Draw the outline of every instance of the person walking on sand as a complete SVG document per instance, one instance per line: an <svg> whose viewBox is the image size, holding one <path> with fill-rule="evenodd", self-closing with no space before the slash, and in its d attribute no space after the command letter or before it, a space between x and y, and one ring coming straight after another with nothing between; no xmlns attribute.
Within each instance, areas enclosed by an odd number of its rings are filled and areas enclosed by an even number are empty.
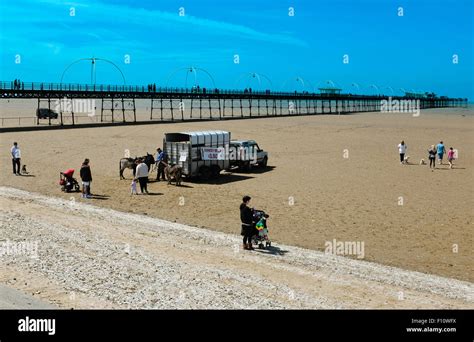
<svg viewBox="0 0 474 342"><path fill-rule="evenodd" d="M251 238L254 235L255 225L253 218L253 213L252 209L248 206L250 202L251 198L250 196L244 196L240 205L240 216L242 225L241 228L241 234L243 237L243 250L253 250Z"/></svg>
<svg viewBox="0 0 474 342"><path fill-rule="evenodd" d="M137 165L136 172L136 177L138 180L140 185L140 189L142 194L148 194L147 186L148 180L148 166L144 163L143 159L139 159L139 164Z"/></svg>
<svg viewBox="0 0 474 342"><path fill-rule="evenodd" d="M82 198L92 198L90 187L92 181L92 177L89 163L89 159L86 158L83 163L80 170L80 175L82 182Z"/></svg>
<svg viewBox="0 0 474 342"><path fill-rule="evenodd" d="M431 147L428 151L429 155L428 156L430 162L429 166L431 170L432 166L434 170L435 168L435 163L437 151L436 150L435 145L431 145Z"/></svg>
<svg viewBox="0 0 474 342"><path fill-rule="evenodd" d="M453 168L453 162L455 158L455 153L452 146L451 148L450 146L449 152L448 150L447 156L450 170L451 169Z"/></svg>
<svg viewBox="0 0 474 342"><path fill-rule="evenodd" d="M439 141L441 142L436 146L438 157L439 164L442 165L443 157L446 151L444 146L443 141Z"/></svg>
<svg viewBox="0 0 474 342"><path fill-rule="evenodd" d="M400 164L404 164L404 160L406 151L407 150L407 146L403 140L402 140L400 144L399 143L398 148L400 156Z"/></svg>
<svg viewBox="0 0 474 342"><path fill-rule="evenodd" d="M12 147L11 150L12 162L13 170L13 174L18 176L22 174L20 174L21 158L21 152L17 142L14 142Z"/></svg>

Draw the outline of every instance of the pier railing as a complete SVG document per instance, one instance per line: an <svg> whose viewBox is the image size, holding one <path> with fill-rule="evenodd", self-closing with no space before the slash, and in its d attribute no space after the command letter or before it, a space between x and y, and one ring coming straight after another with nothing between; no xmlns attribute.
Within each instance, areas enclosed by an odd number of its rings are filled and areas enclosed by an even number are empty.
<svg viewBox="0 0 474 342"><path fill-rule="evenodd" d="M224 89L200 87L185 88L181 87L148 87L148 85L118 85L96 84L51 83L37 82L18 82L16 85L15 82L8 82L2 81L0 84L0 90L5 91L44 91L83 92L93 92L148 93L168 93L191 94L214 94L233 95L250 94L261 95L290 96L295 94L302 95L314 96L319 94L307 92L279 92L267 90L238 89Z"/></svg>

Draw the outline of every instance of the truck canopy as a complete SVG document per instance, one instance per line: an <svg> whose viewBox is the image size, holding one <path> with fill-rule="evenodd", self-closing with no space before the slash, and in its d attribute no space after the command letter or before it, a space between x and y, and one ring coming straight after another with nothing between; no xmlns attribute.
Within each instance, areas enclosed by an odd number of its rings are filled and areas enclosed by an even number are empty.
<svg viewBox="0 0 474 342"><path fill-rule="evenodd" d="M165 142L190 142L192 146L198 146L223 147L230 142L230 132L224 131L217 130L213 131L199 131L189 132L167 133L165 135Z"/></svg>
<svg viewBox="0 0 474 342"><path fill-rule="evenodd" d="M181 166L184 175L190 177L199 175L210 170L216 174L221 170L228 169L230 164L223 151L228 149L230 141L231 133L226 131L215 130L213 131L202 131L186 132L166 133L163 142L164 151L168 154L170 164L177 164ZM224 158L220 157L224 154Z"/></svg>

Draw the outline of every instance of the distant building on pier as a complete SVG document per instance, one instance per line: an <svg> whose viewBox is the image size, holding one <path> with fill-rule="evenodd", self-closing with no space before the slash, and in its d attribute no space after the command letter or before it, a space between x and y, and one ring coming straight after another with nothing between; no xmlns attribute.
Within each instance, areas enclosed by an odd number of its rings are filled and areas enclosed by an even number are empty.
<svg viewBox="0 0 474 342"><path fill-rule="evenodd" d="M324 87L322 88L318 88L321 94L326 95L338 95L340 94L342 89L341 88L333 87Z"/></svg>

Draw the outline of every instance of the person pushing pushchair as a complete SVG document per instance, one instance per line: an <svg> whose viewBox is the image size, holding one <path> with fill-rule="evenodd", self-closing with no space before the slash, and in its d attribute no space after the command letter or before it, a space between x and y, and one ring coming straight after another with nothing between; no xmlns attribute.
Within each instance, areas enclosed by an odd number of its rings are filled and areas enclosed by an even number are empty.
<svg viewBox="0 0 474 342"><path fill-rule="evenodd" d="M240 215L242 227L241 230L241 234L243 237L243 250L253 250L252 243L252 236L256 235L255 223L253 217L253 213L252 209L248 206L250 202L251 198L250 196L244 196L241 203L240 208Z"/></svg>
<svg viewBox="0 0 474 342"><path fill-rule="evenodd" d="M264 241L265 243L265 247L271 246L271 242L268 236L268 229L266 221L270 216L263 211L250 208L249 205L251 198L250 196L244 196L240 208L240 215L242 224L241 233L243 237L243 250L254 250L252 244L254 243L258 245L260 249L264 249Z"/></svg>

